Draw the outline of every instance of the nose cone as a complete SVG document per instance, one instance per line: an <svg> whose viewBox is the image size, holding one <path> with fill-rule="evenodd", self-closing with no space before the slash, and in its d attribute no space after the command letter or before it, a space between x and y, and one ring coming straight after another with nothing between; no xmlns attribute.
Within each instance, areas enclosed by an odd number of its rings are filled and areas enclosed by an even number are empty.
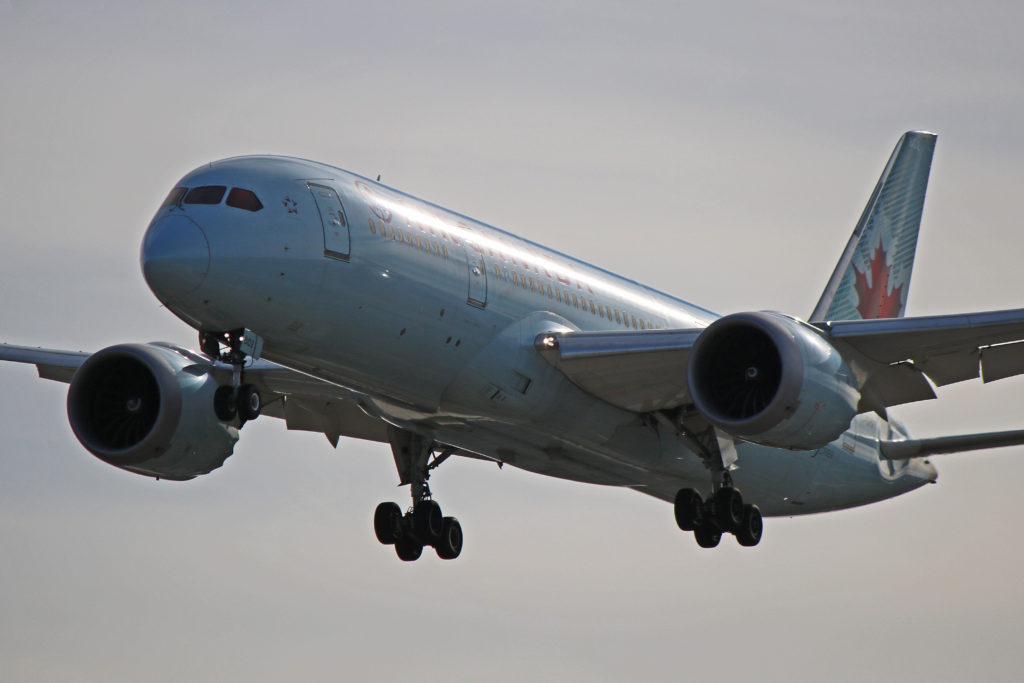
<svg viewBox="0 0 1024 683"><path fill-rule="evenodd" d="M210 262L210 251L206 236L198 224L182 214L171 214L154 221L147 230L141 250L141 265L146 282L157 297L164 301L176 299L197 290L206 278Z"/></svg>

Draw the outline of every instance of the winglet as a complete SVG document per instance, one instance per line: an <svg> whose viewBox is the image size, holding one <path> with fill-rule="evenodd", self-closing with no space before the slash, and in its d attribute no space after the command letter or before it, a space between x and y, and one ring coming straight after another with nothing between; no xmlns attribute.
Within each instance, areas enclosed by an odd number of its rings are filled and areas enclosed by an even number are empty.
<svg viewBox="0 0 1024 683"><path fill-rule="evenodd" d="M904 315L930 168L937 135L928 132L909 131L900 138L874 189L849 241L822 295L810 317L811 321L869 319L899 317Z"/></svg>

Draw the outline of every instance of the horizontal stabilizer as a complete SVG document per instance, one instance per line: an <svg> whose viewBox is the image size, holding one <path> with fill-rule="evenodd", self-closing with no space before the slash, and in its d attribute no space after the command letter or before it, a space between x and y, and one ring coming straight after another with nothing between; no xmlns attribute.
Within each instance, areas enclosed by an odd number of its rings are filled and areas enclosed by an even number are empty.
<svg viewBox="0 0 1024 683"><path fill-rule="evenodd" d="M880 453L882 457L891 460L905 460L916 457L940 454L962 452L1019 445L1024 444L1024 429L1008 431L952 436L924 439L880 442Z"/></svg>

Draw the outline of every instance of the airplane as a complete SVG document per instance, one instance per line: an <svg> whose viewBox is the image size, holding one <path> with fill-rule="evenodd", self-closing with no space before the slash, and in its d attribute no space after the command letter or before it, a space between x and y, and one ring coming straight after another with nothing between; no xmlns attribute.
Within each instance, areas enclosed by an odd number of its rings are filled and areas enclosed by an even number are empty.
<svg viewBox="0 0 1024 683"><path fill-rule="evenodd" d="M336 449L343 437L387 443L411 504L381 503L374 512L374 535L403 561L414 561L430 546L442 560L459 557L464 542L460 521L443 513L428 484L432 473L454 454L580 482L630 488L673 504L676 523L706 549L732 534L741 546L759 545L765 517L827 512L885 500L937 481L931 455L1023 444L1024 430L915 439L887 408L936 397L935 387L976 378L988 382L1024 373L1024 309L915 318L904 315L936 135L913 130L900 137L817 304L807 319L767 310L720 315L338 167L285 156L243 156L204 164L176 182L145 231L139 259L145 280L158 300L198 333L198 352L167 343L122 343L91 353L0 344L0 360L35 364L41 378L68 383L67 416L81 446L104 462L140 475L181 482L219 469L233 452L245 424L263 415L284 420L288 429L323 433Z"/></svg>

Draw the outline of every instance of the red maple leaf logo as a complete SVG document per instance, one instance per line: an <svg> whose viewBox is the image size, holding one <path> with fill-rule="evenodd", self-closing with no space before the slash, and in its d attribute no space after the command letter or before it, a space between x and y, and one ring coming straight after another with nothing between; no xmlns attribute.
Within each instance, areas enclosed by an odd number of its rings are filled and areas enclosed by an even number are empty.
<svg viewBox="0 0 1024 683"><path fill-rule="evenodd" d="M859 301L857 308L863 319L891 318L898 317L902 310L902 303L903 285L893 288L891 295L888 291L891 267L886 264L887 255L879 243L868 264L871 274L871 285L869 286L866 272L862 272L855 268L855 288Z"/></svg>

